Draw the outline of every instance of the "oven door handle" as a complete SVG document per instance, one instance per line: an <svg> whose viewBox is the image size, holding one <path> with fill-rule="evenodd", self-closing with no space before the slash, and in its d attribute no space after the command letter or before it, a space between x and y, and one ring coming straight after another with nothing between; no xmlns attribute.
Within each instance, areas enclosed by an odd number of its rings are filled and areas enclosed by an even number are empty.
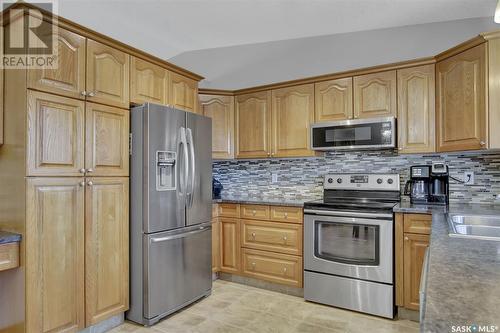
<svg viewBox="0 0 500 333"><path fill-rule="evenodd" d="M350 217L359 218L386 218L391 219L393 218L393 214L381 213L364 213L360 212L340 211L330 211L322 210L304 209L304 214L310 214L328 216Z"/></svg>

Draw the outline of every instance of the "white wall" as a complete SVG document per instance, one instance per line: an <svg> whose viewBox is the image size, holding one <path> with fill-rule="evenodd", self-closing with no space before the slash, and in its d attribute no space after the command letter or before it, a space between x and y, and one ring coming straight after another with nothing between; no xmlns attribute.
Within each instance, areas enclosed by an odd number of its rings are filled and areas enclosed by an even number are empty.
<svg viewBox="0 0 500 333"><path fill-rule="evenodd" d="M204 88L237 89L354 69L432 56L473 37L483 32L500 29L500 25L494 23L492 18L476 18L377 30L313 37L203 50L186 52L172 58L169 61L202 75L206 78L199 86Z"/></svg>

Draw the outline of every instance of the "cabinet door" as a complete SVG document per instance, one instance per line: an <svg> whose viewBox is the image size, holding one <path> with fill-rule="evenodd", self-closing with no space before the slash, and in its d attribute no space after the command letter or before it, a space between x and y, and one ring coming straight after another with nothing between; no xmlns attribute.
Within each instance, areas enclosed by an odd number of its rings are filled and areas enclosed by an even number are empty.
<svg viewBox="0 0 500 333"><path fill-rule="evenodd" d="M417 67L398 70L398 140L398 145L400 153L424 153L435 152L435 65L427 65Z"/></svg>
<svg viewBox="0 0 500 333"><path fill-rule="evenodd" d="M113 48L95 41L89 39L87 42L87 73L86 77L87 99L93 102L101 103L120 107L129 108L129 55Z"/></svg>
<svg viewBox="0 0 500 333"><path fill-rule="evenodd" d="M315 121L318 122L333 121L350 119L353 117L352 78L345 78L321 82L315 84Z"/></svg>
<svg viewBox="0 0 500 333"><path fill-rule="evenodd" d="M131 57L130 72L130 98L131 102L139 105L148 102L166 105L168 100L168 71L161 67L135 57Z"/></svg>
<svg viewBox="0 0 500 333"><path fill-rule="evenodd" d="M234 158L234 97L230 96L204 95L200 95L200 114L212 118L212 155L213 159L230 159Z"/></svg>
<svg viewBox="0 0 500 333"><path fill-rule="evenodd" d="M271 114L270 110L271 106L271 91L265 91L251 94L241 95L236 97L235 123L236 141L236 158L245 158L266 157L270 156L270 130Z"/></svg>
<svg viewBox="0 0 500 333"><path fill-rule="evenodd" d="M84 167L84 102L68 98L35 91L28 91L27 102L27 147L26 152L28 176L80 176Z"/></svg>
<svg viewBox="0 0 500 333"><path fill-rule="evenodd" d="M219 218L221 231L220 230L221 244L221 271L229 273L240 273L240 228L238 219L223 218Z"/></svg>
<svg viewBox="0 0 500 333"><path fill-rule="evenodd" d="M220 241L221 233L221 223L217 220L219 219L214 219L212 222L212 272L216 272L220 271L221 261L221 249L220 251L221 245Z"/></svg>
<svg viewBox="0 0 500 333"><path fill-rule="evenodd" d="M363 75L354 77L354 118L364 118L381 117L396 116L396 71L390 71L384 72Z"/></svg>
<svg viewBox="0 0 500 333"><path fill-rule="evenodd" d="M129 306L129 185L128 178L120 178L88 178L86 193L85 252L86 300L86 324L91 325L127 310Z"/></svg>
<svg viewBox="0 0 500 333"><path fill-rule="evenodd" d="M284 88L272 91L272 149L271 156L276 157L293 157L310 156L314 155L314 151L310 150L310 126L314 121L314 84L308 84L299 86Z"/></svg>
<svg viewBox="0 0 500 333"><path fill-rule="evenodd" d="M437 81L437 108L436 112L438 151L457 151L487 148L486 135L486 96L485 79L486 71L485 64L486 54L485 43L437 63L436 69Z"/></svg>
<svg viewBox="0 0 500 333"><path fill-rule="evenodd" d="M123 109L92 103L86 103L86 150L85 163L88 175L95 176L129 176L129 111Z"/></svg>
<svg viewBox="0 0 500 333"><path fill-rule="evenodd" d="M86 97L82 94L85 90L85 67L86 45L86 39L83 37L67 30L60 28L55 29L54 41L57 45L58 53L56 60L58 66L54 69L33 69L27 71L28 77L28 88L54 93L75 98L83 99Z"/></svg>
<svg viewBox="0 0 500 333"><path fill-rule="evenodd" d="M427 235L406 233L404 235L404 307L408 309L419 310L419 291L421 274L426 250L429 245L429 236Z"/></svg>
<svg viewBox="0 0 500 333"><path fill-rule="evenodd" d="M198 103L198 85L196 81L175 73L170 73L170 100L169 104L175 108L191 112L196 112Z"/></svg>
<svg viewBox="0 0 500 333"><path fill-rule="evenodd" d="M26 323L26 332L77 332L84 328L85 315L84 306L84 189L83 178L31 178L27 180L26 221L26 236L24 240L26 248Z"/></svg>

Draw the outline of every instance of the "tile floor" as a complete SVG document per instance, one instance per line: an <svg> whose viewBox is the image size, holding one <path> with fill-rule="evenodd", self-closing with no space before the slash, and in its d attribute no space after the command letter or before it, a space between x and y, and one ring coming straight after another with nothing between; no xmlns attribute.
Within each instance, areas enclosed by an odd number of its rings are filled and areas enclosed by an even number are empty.
<svg viewBox="0 0 500 333"><path fill-rule="evenodd" d="M307 302L300 298L221 280L216 280L214 284L212 295L196 303L184 310L167 318L151 328L146 328L132 324L128 322L112 330L111 333L231 333L277 333L284 332L288 333L297 332L305 333L312 332L317 333L321 332L330 333L342 332L349 333L365 332L376 333L418 333L418 323L406 320L399 320L393 321Z"/></svg>

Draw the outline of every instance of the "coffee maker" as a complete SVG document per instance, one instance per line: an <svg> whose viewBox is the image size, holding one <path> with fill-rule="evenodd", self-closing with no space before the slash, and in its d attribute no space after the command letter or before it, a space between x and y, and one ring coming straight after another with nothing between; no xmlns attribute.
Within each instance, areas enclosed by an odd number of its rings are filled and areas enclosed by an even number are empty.
<svg viewBox="0 0 500 333"><path fill-rule="evenodd" d="M448 166L443 163L434 163L431 165L420 165L410 167L410 180L408 180L405 186L404 194L410 196L411 203L420 204L434 204L445 205L448 203L449 191L449 177Z"/></svg>

